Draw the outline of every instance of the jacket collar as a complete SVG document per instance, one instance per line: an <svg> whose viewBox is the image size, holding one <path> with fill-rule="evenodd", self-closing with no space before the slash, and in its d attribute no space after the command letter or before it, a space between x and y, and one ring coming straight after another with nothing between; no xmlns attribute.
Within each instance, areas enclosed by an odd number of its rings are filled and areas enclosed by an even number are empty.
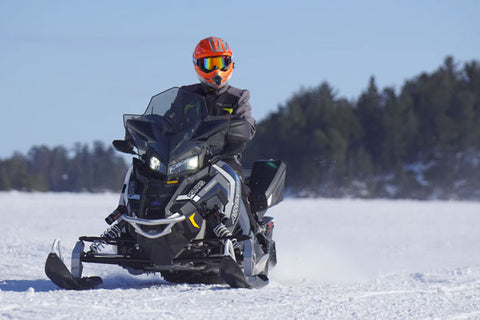
<svg viewBox="0 0 480 320"><path fill-rule="evenodd" d="M205 94L209 95L213 95L217 96L226 92L230 86L228 84L220 88L216 89L203 84L202 82L202 88Z"/></svg>

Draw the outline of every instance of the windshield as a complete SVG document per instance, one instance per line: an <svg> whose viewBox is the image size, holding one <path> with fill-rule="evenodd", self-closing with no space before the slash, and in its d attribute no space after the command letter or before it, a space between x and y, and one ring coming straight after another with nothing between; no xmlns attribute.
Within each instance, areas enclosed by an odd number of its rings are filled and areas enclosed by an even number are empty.
<svg viewBox="0 0 480 320"><path fill-rule="evenodd" d="M168 122L174 132L180 131L196 125L203 118L206 113L206 107L204 98L198 95L176 87L167 90L152 97L143 115L132 115L128 114L124 115L124 124L127 129L127 120L134 119L142 119L152 121L156 118L161 117Z"/></svg>
<svg viewBox="0 0 480 320"><path fill-rule="evenodd" d="M171 107L177 96L180 89L178 88L172 88L153 96L150 101L143 115L154 114L161 116L164 116Z"/></svg>
<svg viewBox="0 0 480 320"><path fill-rule="evenodd" d="M195 131L200 125L202 119L206 113L206 105L203 97L180 88L175 87L165 91L152 97L145 111L142 115L124 115L124 124L127 131L131 134L140 153L144 153L149 145L164 155L167 147L170 153L184 141L189 141Z"/></svg>

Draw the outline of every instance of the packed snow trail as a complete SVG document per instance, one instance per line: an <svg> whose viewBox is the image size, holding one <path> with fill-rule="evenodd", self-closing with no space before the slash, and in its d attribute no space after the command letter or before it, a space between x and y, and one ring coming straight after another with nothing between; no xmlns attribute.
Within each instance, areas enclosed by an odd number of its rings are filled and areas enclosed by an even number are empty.
<svg viewBox="0 0 480 320"><path fill-rule="evenodd" d="M48 280L44 273L44 263L55 237L62 239L63 253L68 265L71 250L79 235L99 235L106 227L103 218L116 207L117 195L110 194L28 193L0 193L2 237L0 244L0 319L223 319L227 317L241 319L480 319L480 254L478 248L480 241L480 203L462 202L444 202L337 200L301 200L289 199L268 211L276 220L275 235L279 263L272 273L270 286L260 289L232 289L225 285L174 285L162 280L159 275L132 276L118 266L84 264L84 275L99 275L105 280L102 289L81 292L61 290Z"/></svg>

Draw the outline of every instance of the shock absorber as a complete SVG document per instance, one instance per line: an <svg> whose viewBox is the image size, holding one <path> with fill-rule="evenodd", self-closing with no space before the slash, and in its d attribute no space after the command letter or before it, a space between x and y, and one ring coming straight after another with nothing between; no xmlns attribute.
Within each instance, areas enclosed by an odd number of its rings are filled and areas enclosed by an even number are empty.
<svg viewBox="0 0 480 320"><path fill-rule="evenodd" d="M107 240L114 240L120 237L122 232L123 222L122 224L123 221L120 222L107 229L100 237L101 238L96 240L90 245L90 249L92 253L97 254L107 245Z"/></svg>
<svg viewBox="0 0 480 320"><path fill-rule="evenodd" d="M99 253L107 244L107 240L114 240L120 237L122 232L121 230L125 224L124 221L119 221L118 223L109 228L101 235L100 234L100 239L94 241L90 246L90 250L95 254ZM120 205L104 220L110 225L119 219L122 215L127 213L129 211L124 205Z"/></svg>
<svg viewBox="0 0 480 320"><path fill-rule="evenodd" d="M213 231L218 238L230 238L231 241L234 248L238 248L239 246L238 242L236 238L235 237L234 239L232 234L224 224L220 222L218 225L213 228Z"/></svg>
<svg viewBox="0 0 480 320"><path fill-rule="evenodd" d="M239 247L239 244L237 240L226 226L225 223L228 224L229 220L220 209L217 205L213 209L209 210L205 217L207 224L213 231L216 236L221 239L222 243L225 244L225 238L229 238L232 244L234 249Z"/></svg>

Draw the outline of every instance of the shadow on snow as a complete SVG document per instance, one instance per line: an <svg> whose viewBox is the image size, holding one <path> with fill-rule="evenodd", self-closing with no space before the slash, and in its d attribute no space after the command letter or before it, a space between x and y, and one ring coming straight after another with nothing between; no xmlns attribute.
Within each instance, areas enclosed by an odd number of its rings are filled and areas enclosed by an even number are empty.
<svg viewBox="0 0 480 320"><path fill-rule="evenodd" d="M185 284L177 284L168 282L160 278L158 279L138 279L120 276L103 278L103 285L99 288L94 290L102 289L105 290L130 289L135 289L140 290L148 288L172 287L173 288L177 287L180 291L184 289L187 290L197 289L202 290L228 290L233 289L226 285ZM26 292L31 288L36 292L47 292L51 291L64 290L56 285L48 279L39 279L35 280L0 280L0 291L9 292Z"/></svg>
<svg viewBox="0 0 480 320"><path fill-rule="evenodd" d="M25 292L31 288L35 290L35 292L46 292L59 289L58 287L49 280L43 279L39 279L37 280L0 280L0 290L10 292Z"/></svg>

